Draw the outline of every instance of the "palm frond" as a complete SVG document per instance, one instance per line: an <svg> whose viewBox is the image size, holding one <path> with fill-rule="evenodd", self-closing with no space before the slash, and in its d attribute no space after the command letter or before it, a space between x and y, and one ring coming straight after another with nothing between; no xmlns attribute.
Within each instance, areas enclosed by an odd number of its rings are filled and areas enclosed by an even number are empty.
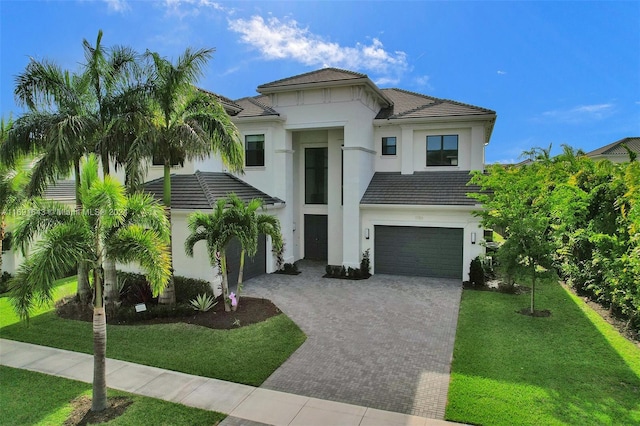
<svg viewBox="0 0 640 426"><path fill-rule="evenodd" d="M94 257L90 245L86 243L92 239L86 228L79 227L74 224L60 224L46 231L36 245L35 249L21 266L16 276L11 283L11 302L21 319L27 320L33 308L41 303L49 303L53 301L53 291L55 280L63 277L65 272L71 269L80 261Z"/></svg>
<svg viewBox="0 0 640 426"><path fill-rule="evenodd" d="M123 263L136 262L141 266L155 294L159 293L168 282L171 275L169 247L166 242L158 233L138 225L132 225L119 229L110 239L105 242L105 247L107 251L107 256L112 260Z"/></svg>
<svg viewBox="0 0 640 426"><path fill-rule="evenodd" d="M42 234L55 227L66 224L73 223L75 227L82 228L82 221L75 215L75 211L68 206L54 201L35 198L16 211L19 220L14 230L13 237L13 241L21 250L24 255L29 246L38 235Z"/></svg>

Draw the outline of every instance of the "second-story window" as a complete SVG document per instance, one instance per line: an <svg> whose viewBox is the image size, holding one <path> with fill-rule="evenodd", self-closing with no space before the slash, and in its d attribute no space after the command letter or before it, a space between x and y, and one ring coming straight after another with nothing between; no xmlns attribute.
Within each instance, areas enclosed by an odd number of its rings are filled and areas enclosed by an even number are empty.
<svg viewBox="0 0 640 426"><path fill-rule="evenodd" d="M382 155L396 155L396 137L383 137L382 140Z"/></svg>
<svg viewBox="0 0 640 426"><path fill-rule="evenodd" d="M257 135L245 135L245 166L264 166L264 134Z"/></svg>
<svg viewBox="0 0 640 426"><path fill-rule="evenodd" d="M426 166L458 166L458 135L439 135L437 136L427 136L427 151Z"/></svg>

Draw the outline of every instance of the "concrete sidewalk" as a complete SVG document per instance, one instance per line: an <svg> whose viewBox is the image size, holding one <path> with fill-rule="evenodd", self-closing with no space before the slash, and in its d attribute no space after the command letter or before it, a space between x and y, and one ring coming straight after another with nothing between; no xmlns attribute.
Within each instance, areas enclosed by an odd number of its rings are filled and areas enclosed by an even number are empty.
<svg viewBox="0 0 640 426"><path fill-rule="evenodd" d="M107 359L107 384L111 388L178 403L193 407L224 413L230 416L223 421L223 425L239 425L340 426L344 425L365 426L383 425L388 426L442 426L453 423L444 421L386 411L292 394L176 372L112 359ZM0 364L91 383L93 370L93 356L69 351L8 340L0 339Z"/></svg>

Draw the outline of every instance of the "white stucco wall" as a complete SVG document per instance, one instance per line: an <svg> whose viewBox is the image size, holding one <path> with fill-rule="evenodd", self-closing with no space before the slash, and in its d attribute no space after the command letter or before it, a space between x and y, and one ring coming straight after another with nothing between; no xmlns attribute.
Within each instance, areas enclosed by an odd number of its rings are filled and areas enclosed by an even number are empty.
<svg viewBox="0 0 640 426"><path fill-rule="evenodd" d="M376 125L374 134L375 156L375 170L382 172L396 172L400 171L404 174L411 174L417 171L444 171L467 170L482 170L484 166L485 128L483 123L468 121L439 122L435 122L380 125ZM446 166L426 167L426 138L431 135L458 135L458 166ZM397 147L395 156L382 155L382 137L396 137Z"/></svg>
<svg viewBox="0 0 640 426"><path fill-rule="evenodd" d="M375 273L375 254L374 250L375 240L375 225L392 226L436 227L459 228L463 229L463 279L468 281L470 263L473 258L484 253L484 248L481 244L483 235L479 218L472 215L472 209L463 207L425 206L362 206L361 212L362 218L362 227L360 231L362 247L362 251L370 249L372 274ZM476 244L471 244L471 233L476 233ZM370 237L366 239L364 230L368 228Z"/></svg>

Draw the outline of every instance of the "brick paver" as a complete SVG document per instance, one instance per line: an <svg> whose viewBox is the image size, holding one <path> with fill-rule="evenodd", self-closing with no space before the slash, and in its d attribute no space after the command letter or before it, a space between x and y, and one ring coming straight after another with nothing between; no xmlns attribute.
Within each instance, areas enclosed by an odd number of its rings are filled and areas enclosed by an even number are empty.
<svg viewBox="0 0 640 426"><path fill-rule="evenodd" d="M444 418L453 348L462 283L458 280L376 275L367 280L355 281L322 278L324 265L305 261L300 267L302 274L295 276L272 274L252 279L245 285L245 295L268 298L299 325L308 337L305 343L278 369L263 384L264 388L380 409L438 419Z"/></svg>

